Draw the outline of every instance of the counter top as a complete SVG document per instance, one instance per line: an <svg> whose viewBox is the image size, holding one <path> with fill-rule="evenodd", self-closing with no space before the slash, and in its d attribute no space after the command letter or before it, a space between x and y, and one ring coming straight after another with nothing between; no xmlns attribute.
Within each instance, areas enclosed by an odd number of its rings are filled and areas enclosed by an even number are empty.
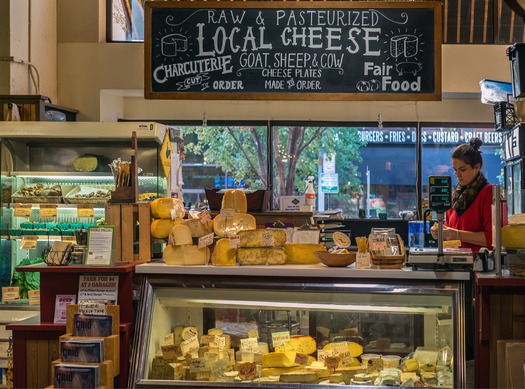
<svg viewBox="0 0 525 389"><path fill-rule="evenodd" d="M328 267L322 264L304 265L258 266L189 266L167 265L162 262L152 262L138 265L135 268L136 273L141 274L178 275L210 275L233 276L257 276L290 277L331 278L362 278L385 279L427 280L448 281L465 281L470 279L470 272L462 271L437 272L430 270L419 270L415 271L410 268L396 269L355 269L355 264L348 267Z"/></svg>

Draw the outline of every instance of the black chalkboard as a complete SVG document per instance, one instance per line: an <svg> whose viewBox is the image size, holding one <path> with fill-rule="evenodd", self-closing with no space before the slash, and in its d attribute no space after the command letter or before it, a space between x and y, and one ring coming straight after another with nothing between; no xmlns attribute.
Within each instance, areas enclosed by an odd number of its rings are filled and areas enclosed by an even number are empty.
<svg viewBox="0 0 525 389"><path fill-rule="evenodd" d="M238 2L170 2L146 2L145 59L145 97L151 99L241 99L326 100L441 100L441 6L440 2Z"/></svg>

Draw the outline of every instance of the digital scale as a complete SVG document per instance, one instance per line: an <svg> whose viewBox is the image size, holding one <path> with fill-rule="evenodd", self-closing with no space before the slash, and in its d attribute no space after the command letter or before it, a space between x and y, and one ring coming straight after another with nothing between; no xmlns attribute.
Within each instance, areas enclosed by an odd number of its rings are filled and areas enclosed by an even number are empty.
<svg viewBox="0 0 525 389"><path fill-rule="evenodd" d="M473 266L473 254L471 249L461 248L443 248L443 228L444 214L452 205L452 188L450 176L429 176L429 208L436 212L438 224L438 247L426 248L410 248L407 262L415 268L441 270L461 270Z"/></svg>

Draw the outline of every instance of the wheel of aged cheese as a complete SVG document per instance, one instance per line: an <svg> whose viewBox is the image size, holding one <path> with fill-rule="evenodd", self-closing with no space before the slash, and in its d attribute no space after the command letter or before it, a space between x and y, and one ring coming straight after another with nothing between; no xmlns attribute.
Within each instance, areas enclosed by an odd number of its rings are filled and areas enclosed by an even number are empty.
<svg viewBox="0 0 525 389"><path fill-rule="evenodd" d="M232 190L227 190L224 194L222 202L221 209L225 209L228 208L233 209L235 213L247 213L247 200L246 195L243 190L231 189Z"/></svg>

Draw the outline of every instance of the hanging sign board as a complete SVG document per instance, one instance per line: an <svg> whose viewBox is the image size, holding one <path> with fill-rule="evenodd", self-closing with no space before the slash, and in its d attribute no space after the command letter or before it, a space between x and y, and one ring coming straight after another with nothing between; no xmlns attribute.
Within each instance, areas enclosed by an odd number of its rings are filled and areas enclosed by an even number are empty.
<svg viewBox="0 0 525 389"><path fill-rule="evenodd" d="M151 99L249 99L272 100L441 100L441 2L219 2L215 3L191 2L145 2L145 97Z"/></svg>

